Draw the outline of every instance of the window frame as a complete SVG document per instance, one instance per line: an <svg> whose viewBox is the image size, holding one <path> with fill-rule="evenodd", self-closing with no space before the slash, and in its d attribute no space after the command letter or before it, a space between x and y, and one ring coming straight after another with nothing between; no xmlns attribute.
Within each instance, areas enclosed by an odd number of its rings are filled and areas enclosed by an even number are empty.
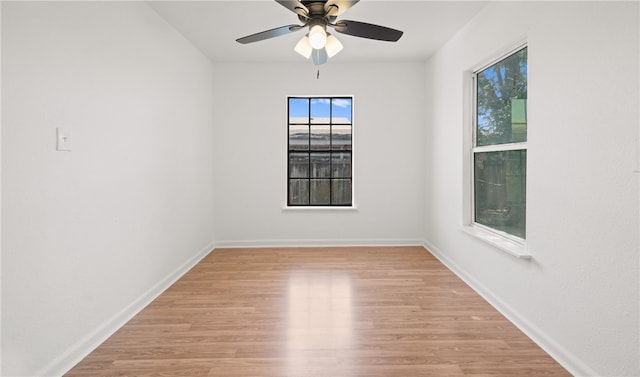
<svg viewBox="0 0 640 377"><path fill-rule="evenodd" d="M355 125L355 95L337 95L287 95L286 100L286 125L285 129L286 157L286 179L284 180L286 184L283 210L304 211L348 211L357 209L355 198L355 181L354 177L355 167L354 155ZM290 153L308 153L310 157L313 152L318 153L343 153L345 152L350 154L350 178L339 178L329 177L329 182L330 190L333 191L332 182L335 179L350 179L350 186L351 200L350 204L312 204L310 200L308 204L290 204L290 180L292 179L290 175ZM351 135L351 142L348 149L343 151L337 150L333 151L330 144L328 150L315 150L310 148L306 150L294 151L290 149L290 125L301 125L303 124L290 123L290 99L305 99L309 100L309 117L307 126L311 127L316 126L329 126L331 131L329 133L331 141L333 132L332 126L350 126ZM316 124L311 122L311 100L318 99L329 99L330 103L335 99L349 99L351 103L351 123L334 123L331 118L328 123L318 123ZM310 187L312 177L308 177Z"/></svg>
<svg viewBox="0 0 640 377"><path fill-rule="evenodd" d="M476 222L476 195L475 158L477 153L527 150L525 193L527 192L528 182L528 146L529 122L527 122L527 141L477 146L477 77L479 73L525 48L530 51L527 41L523 40L495 54L489 59L465 72L465 86L467 93L465 103L465 119L466 128L464 140L465 148L464 147L465 160L464 175L467 182L464 192L466 206L463 207L463 231L509 254L519 258L530 259L531 255L528 250L526 239L489 226ZM527 56L527 81L529 78L529 60ZM525 220L525 234L527 234L527 224ZM528 202L525 196L525 210Z"/></svg>

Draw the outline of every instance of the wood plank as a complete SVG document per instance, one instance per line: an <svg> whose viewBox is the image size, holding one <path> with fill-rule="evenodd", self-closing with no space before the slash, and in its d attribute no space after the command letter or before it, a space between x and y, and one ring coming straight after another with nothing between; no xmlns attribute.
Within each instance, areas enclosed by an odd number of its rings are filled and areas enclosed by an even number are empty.
<svg viewBox="0 0 640 377"><path fill-rule="evenodd" d="M304 248L216 249L140 313L70 371L66 376L296 376L300 377L333 376L391 377L396 376L570 376L565 370L422 247L353 247L349 248Z"/></svg>

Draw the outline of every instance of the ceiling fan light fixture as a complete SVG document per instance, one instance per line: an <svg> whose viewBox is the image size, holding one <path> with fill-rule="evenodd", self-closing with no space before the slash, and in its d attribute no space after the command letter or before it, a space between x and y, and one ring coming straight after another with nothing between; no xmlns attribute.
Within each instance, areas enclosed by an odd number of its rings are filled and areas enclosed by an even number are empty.
<svg viewBox="0 0 640 377"><path fill-rule="evenodd" d="M310 58L313 50L313 48L310 43L309 38L305 36L295 45L294 49L297 53L308 59Z"/></svg>
<svg viewBox="0 0 640 377"><path fill-rule="evenodd" d="M328 57L331 58L341 51L343 49L343 45L341 43L337 38L330 34L328 34L327 39L326 45L325 47Z"/></svg>
<svg viewBox="0 0 640 377"><path fill-rule="evenodd" d="M327 31L327 27L331 28L333 32L367 39L394 42L398 41L403 34L402 31L383 26L356 21L336 19L360 0L277 0L275 1L297 15L300 24L291 24L260 32L236 39L237 43L244 44L252 43L285 35L305 29L309 32L297 43L294 49L297 53L313 62L317 66L327 63L328 59L333 57L343 49L342 43Z"/></svg>
<svg viewBox="0 0 640 377"><path fill-rule="evenodd" d="M324 48L327 42L327 34L324 28L320 25L316 25L311 27L308 35L311 47L315 49L320 49Z"/></svg>

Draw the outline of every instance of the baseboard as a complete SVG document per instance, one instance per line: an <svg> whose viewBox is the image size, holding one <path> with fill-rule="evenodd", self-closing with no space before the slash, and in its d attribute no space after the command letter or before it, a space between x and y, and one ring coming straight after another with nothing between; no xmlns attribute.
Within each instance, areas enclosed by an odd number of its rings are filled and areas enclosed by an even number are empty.
<svg viewBox="0 0 640 377"><path fill-rule="evenodd" d="M214 243L212 242L183 264L122 310L95 330L62 354L42 369L35 375L40 376L60 376L66 373L112 335L125 324L186 273L212 251L214 247Z"/></svg>
<svg viewBox="0 0 640 377"><path fill-rule="evenodd" d="M107 339L205 257L215 248L270 247L290 247L294 246L303 247L326 246L422 246L475 291L526 335L572 374L576 376L597 376L595 372L574 355L555 341L485 287L431 243L425 240L398 239L358 240L281 240L227 241L212 243L208 245L133 302L46 366L35 375L42 376L60 376L68 371Z"/></svg>
<svg viewBox="0 0 640 377"><path fill-rule="evenodd" d="M267 240L219 241L215 243L215 248L259 248L282 247L345 247L366 246L370 247L381 246L422 246L424 241L417 239L337 239L333 240L323 239L297 239L295 240Z"/></svg>
<svg viewBox="0 0 640 377"><path fill-rule="evenodd" d="M597 376L598 374L589 367L581 360L532 323L525 317L515 310L508 304L498 297L489 289L477 280L466 271L453 261L444 253L432 244L425 240L422 244L428 251L490 304L533 341L573 375L576 376Z"/></svg>

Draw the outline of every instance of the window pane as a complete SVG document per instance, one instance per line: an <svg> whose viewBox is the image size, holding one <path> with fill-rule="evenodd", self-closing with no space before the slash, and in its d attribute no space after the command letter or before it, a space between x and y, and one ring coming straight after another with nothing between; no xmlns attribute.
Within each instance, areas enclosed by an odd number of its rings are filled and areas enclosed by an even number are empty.
<svg viewBox="0 0 640 377"><path fill-rule="evenodd" d="M351 178L351 153L332 153L332 178Z"/></svg>
<svg viewBox="0 0 640 377"><path fill-rule="evenodd" d="M326 205L330 204L330 179L315 179L311 181L311 192L310 203L313 205Z"/></svg>
<svg viewBox="0 0 640 377"><path fill-rule="evenodd" d="M331 162L329 153L311 153L311 178L329 178L331 170Z"/></svg>
<svg viewBox="0 0 640 377"><path fill-rule="evenodd" d="M332 101L332 124L352 124L352 98L333 98Z"/></svg>
<svg viewBox="0 0 640 377"><path fill-rule="evenodd" d="M332 181L332 205L351 205L351 179L336 179Z"/></svg>
<svg viewBox="0 0 640 377"><path fill-rule="evenodd" d="M289 153L289 178L309 178L309 155L306 153Z"/></svg>
<svg viewBox="0 0 640 377"><path fill-rule="evenodd" d="M327 98L311 98L311 123L320 124L330 124L330 100Z"/></svg>
<svg viewBox="0 0 640 377"><path fill-rule="evenodd" d="M306 179L289 179L289 205L309 205L309 181Z"/></svg>
<svg viewBox="0 0 640 377"><path fill-rule="evenodd" d="M474 153L475 191L475 222L516 236L525 239L526 199L526 150L507 151Z"/></svg>
<svg viewBox="0 0 640 377"><path fill-rule="evenodd" d="M309 98L289 98L289 124L298 123L307 124L309 119Z"/></svg>
<svg viewBox="0 0 640 377"><path fill-rule="evenodd" d="M351 126L334 125L332 128L332 150L351 150Z"/></svg>
<svg viewBox="0 0 640 377"><path fill-rule="evenodd" d="M288 104L288 205L316 206L351 205L352 197L352 125L353 99L349 97L310 97L304 98L288 97Z"/></svg>
<svg viewBox="0 0 640 377"><path fill-rule="evenodd" d="M289 125L289 150L308 150L309 146L309 130L308 126L300 125Z"/></svg>
<svg viewBox="0 0 640 377"><path fill-rule="evenodd" d="M476 145L479 146L520 142L527 141L527 49L525 48L476 74L477 81L476 118L477 125L476 132Z"/></svg>
<svg viewBox="0 0 640 377"><path fill-rule="evenodd" d="M327 125L328 126L311 126L311 136L310 134L311 142L311 150L330 150L331 127Z"/></svg>

